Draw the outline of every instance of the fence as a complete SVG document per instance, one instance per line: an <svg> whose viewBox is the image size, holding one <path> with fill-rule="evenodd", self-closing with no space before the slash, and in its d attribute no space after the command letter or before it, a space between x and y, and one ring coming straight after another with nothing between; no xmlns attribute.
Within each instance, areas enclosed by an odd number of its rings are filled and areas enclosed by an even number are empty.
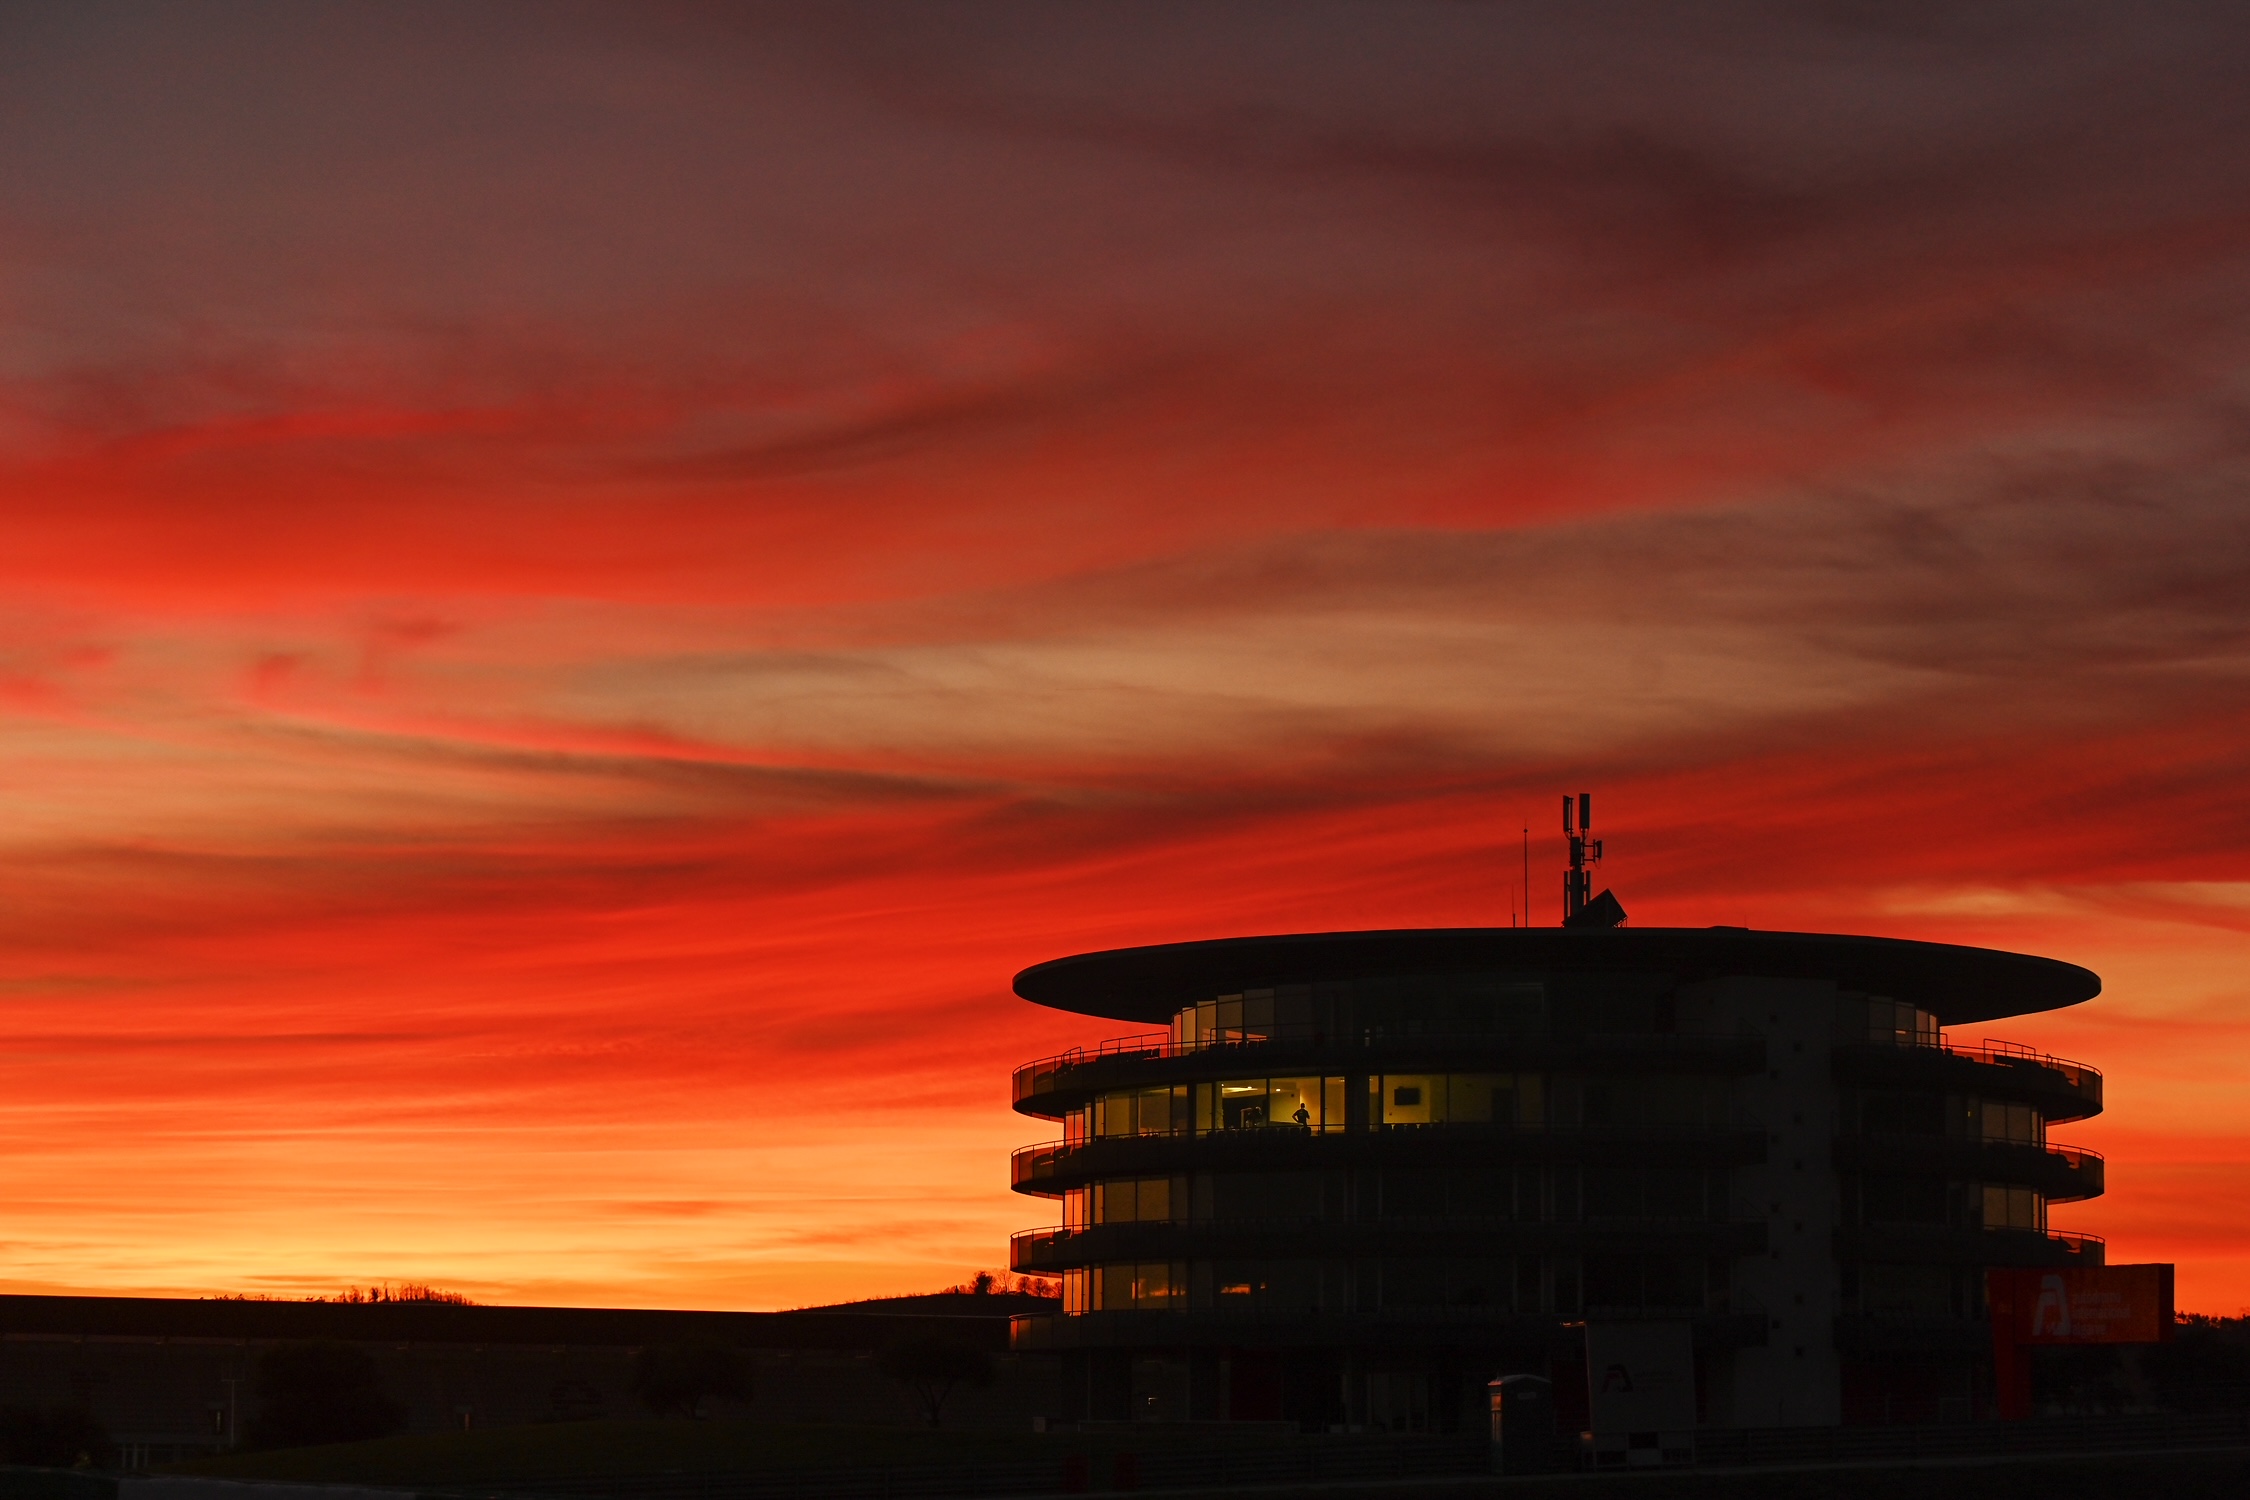
<svg viewBox="0 0 2250 1500"><path fill-rule="evenodd" d="M2161 1413L1943 1425L1757 1429L1704 1429L1696 1436L1696 1463L1704 1467L1899 1461L1915 1459L2250 1445L2250 1411L2195 1414Z"/></svg>
<svg viewBox="0 0 2250 1500"><path fill-rule="evenodd" d="M1480 1434L1470 1437L1391 1439L1320 1437L1252 1444L1193 1443L1171 1448L1147 1446L1062 1453L1054 1458L760 1474L675 1474L527 1485L520 1490L484 1489L475 1500L678 1500L943 1500L947 1497L1049 1496L1120 1490L1429 1478L1490 1472L1489 1442ZM456 1493L421 1500L472 1500L472 1496Z"/></svg>

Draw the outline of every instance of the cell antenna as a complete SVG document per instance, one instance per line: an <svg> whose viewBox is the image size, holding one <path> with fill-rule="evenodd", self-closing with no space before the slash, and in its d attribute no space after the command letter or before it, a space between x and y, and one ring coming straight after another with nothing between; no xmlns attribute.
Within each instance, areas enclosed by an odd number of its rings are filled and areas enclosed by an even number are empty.
<svg viewBox="0 0 2250 1500"><path fill-rule="evenodd" d="M1573 798L1566 793L1562 798L1563 830L1566 838L1568 865L1564 874L1563 921L1567 927L1588 907L1591 896L1591 864L1598 863L1602 856L1601 843L1590 839L1590 793L1580 793L1577 800L1575 824Z"/></svg>
<svg viewBox="0 0 2250 1500"><path fill-rule="evenodd" d="M1602 841L1591 838L1591 793L1578 793L1574 810L1572 796L1563 796L1563 826L1568 854L1568 866L1564 873L1564 927L1619 927L1627 917L1616 897L1606 889L1597 896L1592 894L1591 867L1599 863L1603 853Z"/></svg>

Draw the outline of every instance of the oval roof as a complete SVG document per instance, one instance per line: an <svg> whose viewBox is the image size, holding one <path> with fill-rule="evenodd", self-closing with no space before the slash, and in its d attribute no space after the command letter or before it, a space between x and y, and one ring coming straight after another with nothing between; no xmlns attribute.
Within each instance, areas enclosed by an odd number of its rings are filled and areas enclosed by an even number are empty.
<svg viewBox="0 0 2250 1500"><path fill-rule="evenodd" d="M1669 971L1687 978L1747 977L1832 979L1848 988L1913 1000L1949 1025L2059 1008L2091 999L2100 992L2100 978L2086 968L2047 958L1980 948L1876 937L1760 931L1741 928L1469 928L1388 930L1256 936L1110 950L1055 959L1024 969L1012 982L1018 996L1054 1008L1142 1023L1166 1023L1180 1007L1221 994L1288 983L1453 972Z"/></svg>

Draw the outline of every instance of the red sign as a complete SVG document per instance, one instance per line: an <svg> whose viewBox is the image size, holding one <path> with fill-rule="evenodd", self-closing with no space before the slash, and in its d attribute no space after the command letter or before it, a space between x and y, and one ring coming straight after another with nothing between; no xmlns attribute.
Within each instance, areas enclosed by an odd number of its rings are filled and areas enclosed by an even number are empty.
<svg viewBox="0 0 2250 1500"><path fill-rule="evenodd" d="M1989 1269L1987 1287L1996 1340L2025 1345L2151 1343L2165 1338L2173 1321L2173 1267L2169 1264L2143 1264L2049 1270L2027 1269Z"/></svg>
<svg viewBox="0 0 2250 1500"><path fill-rule="evenodd" d="M2023 1352L2026 1346L2111 1343L2154 1343L2168 1336L2174 1321L2173 1265L2161 1263L2069 1269L1987 1269L1987 1297L1994 1339L1994 1368L1998 1415L2005 1421L2031 1417L2033 1396L2030 1357Z"/></svg>

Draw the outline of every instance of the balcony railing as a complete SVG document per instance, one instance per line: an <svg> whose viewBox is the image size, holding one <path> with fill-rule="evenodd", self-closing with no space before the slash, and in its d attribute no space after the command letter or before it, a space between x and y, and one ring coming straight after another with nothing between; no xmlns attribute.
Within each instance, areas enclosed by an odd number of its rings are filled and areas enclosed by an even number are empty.
<svg viewBox="0 0 2250 1500"><path fill-rule="evenodd" d="M1019 1102L1047 1090L1060 1072L1112 1059L1154 1060L1189 1058L1291 1044L1302 1046L1419 1043L1443 1046L1520 1042L1555 1043L1553 1035L1492 1032L1450 1034L1389 1032L1372 1028L1353 1033L1336 1033L1313 1027L1291 1024L1224 1032L1203 1038L1178 1039L1163 1031L1109 1039L1091 1047L1070 1049L1017 1067L1012 1078L1012 1101ZM1747 1039L1737 1034L1683 1032L1654 1034L1620 1033L1583 1034L1575 1040L1611 1048L1670 1055L1724 1053L1745 1047Z"/></svg>
<svg viewBox="0 0 2250 1500"><path fill-rule="evenodd" d="M1943 1049L1953 1054L1995 1066L2028 1065L2041 1067L2060 1073L2077 1089L2099 1091L2102 1073L2088 1065L2041 1052L2029 1045L1986 1038L1974 1046L1955 1044L1941 1034Z"/></svg>
<svg viewBox="0 0 2250 1500"><path fill-rule="evenodd" d="M1054 1178L1063 1160L1082 1152L1120 1148L1133 1141L1209 1142L1212 1148L1232 1154L1245 1148L1255 1152L1290 1150L1292 1145L1318 1139L1366 1141L1384 1137L1450 1138L1468 1141L1569 1142L1573 1151L1587 1147L1629 1146L1640 1151L1682 1145L1733 1149L1762 1142L1764 1134L1755 1127L1736 1124L1557 1124L1515 1125L1473 1121L1395 1123L1352 1128L1299 1126L1283 1122L1236 1129L1156 1131L1055 1140L1022 1147L1011 1153L1012 1187Z"/></svg>
<svg viewBox="0 0 2250 1500"><path fill-rule="evenodd" d="M1092 1236L1098 1241L1138 1240L1154 1246L1187 1237L1242 1240L1345 1235L1355 1240L1440 1233L1508 1236L1512 1231L1572 1254L1591 1237L1613 1242L1629 1237L1689 1240L1756 1249L1769 1225L1762 1219L1690 1217L1648 1218L1583 1217L1566 1220L1468 1214L1390 1216L1367 1220L1343 1220L1318 1216L1132 1221L1077 1227L1046 1227L1016 1232L1010 1236L1010 1270L1054 1269L1052 1252ZM1142 1259L1161 1252L1114 1249L1111 1258ZM1502 1253L1520 1253L1520 1243Z"/></svg>
<svg viewBox="0 0 2250 1500"><path fill-rule="evenodd" d="M1372 1030L1350 1037L1299 1024L1279 1024L1267 1027L1229 1031L1202 1038L1180 1039L1162 1031L1111 1038L1089 1047L1075 1048L1022 1065L1013 1074L1013 1098L1019 1101L1042 1091L1059 1072L1107 1059L1173 1059L1282 1044L1319 1045L1330 1040L1360 1044L1406 1041L1441 1043L1507 1040L1554 1040L1547 1036L1529 1038L1502 1033L1477 1033L1458 1036L1398 1035ZM2103 1074L2089 1065L2041 1052L2026 1044L1986 1038L1974 1045L1955 1043L1947 1033L1939 1033L1938 1047L1901 1050L1933 1050L1994 1066L2029 1065L2056 1071L2075 1088L2097 1098ZM1727 1034L1669 1033L1657 1035L1599 1035L1596 1039L1611 1046L1638 1040L1657 1050L1678 1051L1741 1046L1742 1037Z"/></svg>

